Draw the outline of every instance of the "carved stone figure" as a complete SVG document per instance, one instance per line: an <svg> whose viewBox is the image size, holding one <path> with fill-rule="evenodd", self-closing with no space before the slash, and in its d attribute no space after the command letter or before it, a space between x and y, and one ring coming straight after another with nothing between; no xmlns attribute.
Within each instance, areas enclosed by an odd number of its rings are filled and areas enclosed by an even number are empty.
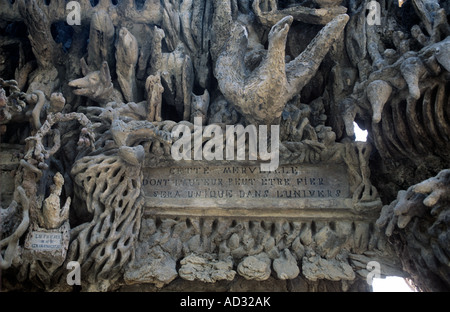
<svg viewBox="0 0 450 312"><path fill-rule="evenodd" d="M52 186L51 193L43 202L42 213L41 218L39 218L39 222L41 227L48 229L53 229L58 228L68 219L69 215L69 209L71 201L69 197L64 205L61 208L60 198L64 181L62 175L58 172L53 179L55 184Z"/></svg>
<svg viewBox="0 0 450 312"><path fill-rule="evenodd" d="M87 67L83 65L82 66L84 77L70 81L68 85L76 89L73 90L74 94L88 97L90 99L103 105L105 105L110 102L122 102L122 95L118 90L114 88L111 80L111 76L108 64L107 62L103 62L101 66L100 70L90 72L86 72ZM82 59L82 64L84 62Z"/></svg>
<svg viewBox="0 0 450 312"><path fill-rule="evenodd" d="M251 124L274 124L279 123L282 112L287 102L296 94L300 92L302 88L314 75L321 61L326 54L333 41L337 39L348 20L348 16L340 15L326 25L304 52L289 63L285 65L285 45L289 27L293 20L292 16L286 16L271 28L268 37L269 45L267 53L257 68L249 74L245 67L244 58L247 47L248 34L244 26L234 23L229 29L232 39L227 41L224 48L218 55L215 70L215 75L218 80L220 89L226 98L235 105L236 109L244 115ZM232 11L225 6L218 8L224 10ZM223 27L220 23L217 27Z"/></svg>
<svg viewBox="0 0 450 312"><path fill-rule="evenodd" d="M118 81L125 99L128 102L138 101L138 94L135 71L138 58L138 46L136 38L124 27L122 27L119 32L119 38L116 49L116 70L118 78Z"/></svg>
<svg viewBox="0 0 450 312"><path fill-rule="evenodd" d="M153 53L150 62L150 69L149 73L152 75L160 75L164 90L163 96L167 104L172 106L176 109L176 113L185 120L189 118L190 114L191 94L193 86L193 69L191 60L188 54L184 51L184 46L180 43L173 52L167 53L162 53L162 41L165 37L165 33L163 29L157 28L155 25L152 45Z"/></svg>

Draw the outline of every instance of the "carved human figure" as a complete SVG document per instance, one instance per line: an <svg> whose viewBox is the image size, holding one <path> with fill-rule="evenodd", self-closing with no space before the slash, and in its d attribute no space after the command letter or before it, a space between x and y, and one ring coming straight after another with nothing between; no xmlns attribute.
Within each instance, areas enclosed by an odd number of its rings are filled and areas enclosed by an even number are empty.
<svg viewBox="0 0 450 312"><path fill-rule="evenodd" d="M174 51L167 53L162 53L162 41L165 37L164 30L155 26L153 30L152 49L152 53L150 63L150 75L160 75L162 84L164 88L163 98L168 105L174 106L179 117L185 120L190 120L190 108L194 77L193 65L189 55L186 52L182 44L178 45Z"/></svg>
<svg viewBox="0 0 450 312"><path fill-rule="evenodd" d="M162 93L165 91L161 83L161 79L159 75L149 75L147 79L145 84L145 88L147 93L147 121L161 121L162 119L161 115Z"/></svg>
<svg viewBox="0 0 450 312"><path fill-rule="evenodd" d="M62 187L64 183L64 179L61 173L57 172L53 179L54 183L51 187L51 194L44 200L42 210L42 214L38 218L41 227L48 229L56 229L62 226L63 223L68 220L69 214L69 210L72 198L68 197L63 207L61 207L60 199L62 191Z"/></svg>

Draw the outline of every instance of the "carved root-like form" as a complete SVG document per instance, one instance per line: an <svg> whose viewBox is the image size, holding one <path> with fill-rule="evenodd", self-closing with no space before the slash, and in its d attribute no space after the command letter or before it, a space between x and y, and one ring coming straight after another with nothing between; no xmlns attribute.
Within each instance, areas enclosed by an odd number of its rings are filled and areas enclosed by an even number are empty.
<svg viewBox="0 0 450 312"><path fill-rule="evenodd" d="M109 14L104 10L99 10L93 14L90 23L90 27L87 63L90 67L90 71L99 69L98 67L105 61L111 64L114 59L113 53L115 29Z"/></svg>
<svg viewBox="0 0 450 312"><path fill-rule="evenodd" d="M355 199L362 202L369 202L373 201L378 198L378 193L375 187L371 184L370 179L369 157L372 150L372 145L361 142L357 142L356 146L358 153L359 165L359 169L361 173L362 182L355 192L354 200Z"/></svg>
<svg viewBox="0 0 450 312"><path fill-rule="evenodd" d="M48 11L43 1L32 0L26 1L16 1L17 5L16 9L20 12L21 18L27 27L28 31L28 38L30 41L33 53L36 59L38 67L30 76L28 91L42 90L47 97L59 86L60 82L57 69L57 60L61 55L61 50L53 39L51 31L52 21L50 16L52 12Z"/></svg>
<svg viewBox="0 0 450 312"><path fill-rule="evenodd" d="M448 158L449 150L447 142L450 137L450 126L447 121L447 114L446 110L448 99L448 89L441 76L434 78L430 78L422 83L421 87L422 91L418 99L402 93L407 98L406 102L403 98L397 96L389 100L389 109L384 109L381 114L381 121L378 123L373 123L372 128L376 145L381 154L388 158L402 157L413 158L418 156L427 154L431 151L445 159Z"/></svg>
<svg viewBox="0 0 450 312"><path fill-rule="evenodd" d="M368 122L368 116L372 115L372 126L368 127L377 149L384 159L397 159L408 158L415 163L430 155L430 151L444 162L448 159L449 151L448 147L449 131L447 104L448 94L448 73L450 66L448 55L450 48L449 26L445 12L436 1L414 0L412 3L416 14L422 21L420 25L414 25L411 29L412 39L401 31L395 31L390 35L392 43L392 48L384 48L380 35L371 27L359 24L358 27L364 35L359 37L361 53L356 53L352 49L350 55L354 64L359 66L361 82L356 84L351 96L341 101L340 107L347 134L353 136L353 122L356 116ZM372 67L376 69L369 74L370 67L362 65L367 61L366 52L372 61ZM417 44L424 47L416 50ZM356 45L348 41L348 46ZM355 17L350 26L354 25Z"/></svg>
<svg viewBox="0 0 450 312"><path fill-rule="evenodd" d="M93 216L92 220L79 226L71 231L72 241L69 247L67 258L79 262L81 266L81 276L86 276L90 284L98 290L104 291L120 277L120 271L123 265L132 259L134 241L139 232L142 209L143 203L140 196L142 174L139 166L132 166L117 156L107 156L102 154L95 156L87 156L76 162L71 172L73 176L78 196L85 200L87 209Z"/></svg>
<svg viewBox="0 0 450 312"><path fill-rule="evenodd" d="M392 87L386 82L382 80L375 80L368 85L367 90L367 97L372 107L373 115L372 119L375 124L381 121L381 114L383 110L384 106L388 100L392 92Z"/></svg>
<svg viewBox="0 0 450 312"><path fill-rule="evenodd" d="M408 86L409 91L409 95L414 99L418 100L420 97L419 81L422 77L427 71L422 61L417 57L410 57L403 62L400 67L400 71L402 74Z"/></svg>
<svg viewBox="0 0 450 312"><path fill-rule="evenodd" d="M29 1L18 1L18 8L30 32L29 37L32 46L33 52L37 59L38 66L43 69L48 69L54 66L54 60L56 49L55 50L56 44L52 37L50 29L51 29L51 21L48 15L49 15L43 6L42 1L33 0Z"/></svg>
<svg viewBox="0 0 450 312"><path fill-rule="evenodd" d="M384 206L380 216L376 223L378 227L384 230L387 236L401 235L403 244L398 244L396 247L406 271L410 273L418 287L426 291L450 289L450 248L448 236L449 231L450 177L450 169L443 170L436 176L410 187L407 191L400 191L396 200L389 205Z"/></svg>
<svg viewBox="0 0 450 312"><path fill-rule="evenodd" d="M17 117L19 115L24 115L26 106L25 97L25 93L20 91L17 81L13 80L8 80L6 81L0 78L0 125L6 124ZM9 88L9 96L6 96L5 88Z"/></svg>
<svg viewBox="0 0 450 312"><path fill-rule="evenodd" d="M313 112L310 106L316 106L315 104L311 105L302 104L298 107L294 105L288 104L282 114L282 120L280 125L283 136L281 137L282 143L280 144L281 158L292 161L297 161L301 163L316 163L323 159L321 154L330 144L335 143L336 135L330 127L325 127L322 123L315 127L309 121L315 119L314 115L318 116L323 108L322 102L318 101L318 106Z"/></svg>
<svg viewBox="0 0 450 312"><path fill-rule="evenodd" d="M375 145L383 158L409 158L414 161L421 156L427 155L431 152L443 159L448 159L449 150L447 142L450 137L450 127L448 120L447 102L449 93L446 68L447 62L443 59L439 60L442 51L447 51L450 46L450 36L441 41L425 47L418 52L409 51L392 64L384 67L374 72L363 82L355 87L354 92L351 96L341 101L340 108L348 135L353 135L353 121L357 115L366 120L367 111L372 114L372 123L371 128Z"/></svg>
<svg viewBox="0 0 450 312"><path fill-rule="evenodd" d="M0 241L0 269L4 270L8 268L12 265L13 260L18 256L19 240L28 228L30 222L29 213L29 207L30 205L29 200L25 193L25 190L21 186L17 186L17 191L19 195L19 201L22 206L22 220L12 234L5 238ZM3 234L3 226L8 220L4 219L3 210L0 221L0 234ZM17 202L13 201L7 209L8 210L15 210L17 206ZM13 214L10 211L8 214L9 215ZM6 246L5 250L2 249Z"/></svg>
<svg viewBox="0 0 450 312"><path fill-rule="evenodd" d="M78 145L88 147L94 147L95 134L94 136L92 125L89 119L83 113L69 113L67 114L57 113L55 114L49 114L45 122L35 135L27 138L26 141L32 143L25 156L21 161L21 165L40 175L42 175L41 169L46 169L49 167L45 162L48 158L58 151L60 147L60 132L56 129L52 129L52 126L57 123L74 120L78 120L82 127ZM48 134L53 134L53 140L54 146L48 150L45 148L43 140Z"/></svg>
<svg viewBox="0 0 450 312"><path fill-rule="evenodd" d="M100 0L96 1L84 0L78 0L80 7L80 16L82 25L88 24L93 15L101 11L105 11L111 18L114 24L121 22L130 23L143 23L157 24L161 22L161 4L157 1L152 1L148 0L141 4L142 1L117 1L117 5L112 5L111 0ZM61 21L66 21L67 16L66 5L68 1L58 1L35 1L41 3L44 10L50 12L48 18L51 23ZM8 19L19 20L23 17L18 9L21 3L29 4L30 0L20 0L16 1L4 0L0 0L0 5L3 9L0 13L0 19Z"/></svg>
<svg viewBox="0 0 450 312"><path fill-rule="evenodd" d="M378 196L378 193L375 187L371 184L370 179L369 157L373 147L369 144L364 142L357 142L353 144L346 144L345 149L345 154L344 159L348 166L351 177L354 181L353 185L357 186L353 192L353 200L356 210L364 210L368 213L367 209L373 208L374 209L379 209L382 204Z"/></svg>
<svg viewBox="0 0 450 312"><path fill-rule="evenodd" d="M277 7L277 1L275 0L264 1L258 0L254 0L252 7L260 23L268 27L271 27L275 24L282 18L289 15L293 16L295 20L307 23L324 25L331 21L335 17L340 14L343 14L347 12L346 8L342 6L338 6L325 8L318 8L320 9L305 7L300 5L292 6L288 8L280 10ZM267 10L269 5L271 10ZM260 7L265 7L263 11Z"/></svg>
<svg viewBox="0 0 450 312"><path fill-rule="evenodd" d="M302 90L316 72L321 62L332 45L342 32L349 18L347 15L343 14L336 17L323 28L304 51L292 61L287 64L285 62L285 46L288 31L293 20L292 16L284 17L273 26L268 37L269 43L268 52L259 65L253 72L249 73L245 66L245 54L248 42L246 29L234 21L231 27L231 36L224 44L224 48L218 56L215 67L215 75L218 81L220 90L228 101L234 105L238 111L242 113L249 122L255 124L275 124L279 123L282 112L287 102Z"/></svg>

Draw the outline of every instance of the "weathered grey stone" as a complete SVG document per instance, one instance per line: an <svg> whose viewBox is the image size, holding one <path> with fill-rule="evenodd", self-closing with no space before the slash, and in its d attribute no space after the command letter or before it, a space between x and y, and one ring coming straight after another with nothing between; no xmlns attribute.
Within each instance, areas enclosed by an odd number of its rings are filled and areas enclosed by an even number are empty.
<svg viewBox="0 0 450 312"><path fill-rule="evenodd" d="M315 281L319 279L326 279L334 281L343 280L351 280L355 279L355 274L352 268L349 264L336 259L324 259L318 255L314 255L316 256L303 257L302 262L302 273L308 280Z"/></svg>
<svg viewBox="0 0 450 312"><path fill-rule="evenodd" d="M118 77L118 81L126 102L137 102L139 97L137 88L135 71L138 58L138 44L136 38L130 33L126 27L122 27L119 32L119 36L116 47L116 72Z"/></svg>
<svg viewBox="0 0 450 312"><path fill-rule="evenodd" d="M448 209L445 209L448 198L450 171L447 169L441 171L435 176L410 187L407 191L399 191L397 199L388 205L384 206L380 216L376 223L377 227L384 231L387 236L393 235L394 231L403 238L408 240L408 245L407 249L408 256L400 259L407 272L413 277L417 286L429 291L439 289L439 279L431 279L426 282L419 278L425 278L424 276L438 267L444 272L448 272L450 263L445 251L449 248L447 230L440 232L448 227ZM416 272L410 264L406 265L405 260L416 265L420 262L422 266L420 272ZM448 282L448 278L443 273L439 273L441 279ZM409 248L420 248L420 253L416 254Z"/></svg>
<svg viewBox="0 0 450 312"><path fill-rule="evenodd" d="M179 270L179 274L181 278L191 281L197 280L199 281L211 283L222 280L233 280L236 273L236 271L232 270L233 264L232 259L227 259L226 261L213 259L211 255L199 256L192 254L182 259L180 263L181 267Z"/></svg>
<svg viewBox="0 0 450 312"><path fill-rule="evenodd" d="M327 225L319 230L314 237L314 240L316 244L319 255L328 259L336 256L340 249L335 247L342 245L336 233Z"/></svg>
<svg viewBox="0 0 450 312"><path fill-rule="evenodd" d="M274 270L277 274L278 278L283 280L296 278L300 272L300 270L297 264L297 261L288 249L284 249L281 253L281 257L273 260L273 266Z"/></svg>
<svg viewBox="0 0 450 312"><path fill-rule="evenodd" d="M164 251L158 246L145 253L139 249L136 253L136 257L134 261L130 263L124 275L124 279L126 284L130 285L134 284L149 283L155 284L156 287L160 288L174 280L178 275L176 268L176 262L170 255L170 254Z"/></svg>
<svg viewBox="0 0 450 312"><path fill-rule="evenodd" d="M266 254L263 253L258 255L245 257L239 264L237 268L237 272L247 280L252 280L263 281L269 278L271 273L270 264L271 266L271 261Z"/></svg>
<svg viewBox="0 0 450 312"><path fill-rule="evenodd" d="M292 244L292 248L293 252L297 259L301 259L304 255L305 251L305 247L302 244L299 237L297 237Z"/></svg>
<svg viewBox="0 0 450 312"><path fill-rule="evenodd" d="M233 233L228 240L228 242L227 246L232 250L233 250L239 247L239 235L237 233Z"/></svg>
<svg viewBox="0 0 450 312"><path fill-rule="evenodd" d="M449 291L449 146L450 130L448 104L450 31L448 2L433 0L413 0L382 8L380 25L370 25L365 1L318 0L314 1L242 0L200 1L187 0L99 1L80 0L70 4L79 4L81 25L71 25L65 1L0 1L0 133L2 140L0 155L1 183L0 251L1 285L7 291L39 290L56 291L75 290L65 278L70 265L80 263L81 291L147 290L194 291L369 291L367 265L376 260L381 265L381 274L406 277L421 291ZM245 137L249 139L227 147L227 127L240 125L263 135L263 126L275 126L267 140L278 161L276 171L259 170L265 160L262 136L254 143L246 133L233 135L233 139ZM183 125L184 151L196 160L175 160L172 149L178 142L172 131ZM367 142L355 142L354 122L369 132ZM199 146L217 156L213 160L197 150ZM213 129L212 135L199 138L198 133ZM246 160L239 159L244 149Z"/></svg>

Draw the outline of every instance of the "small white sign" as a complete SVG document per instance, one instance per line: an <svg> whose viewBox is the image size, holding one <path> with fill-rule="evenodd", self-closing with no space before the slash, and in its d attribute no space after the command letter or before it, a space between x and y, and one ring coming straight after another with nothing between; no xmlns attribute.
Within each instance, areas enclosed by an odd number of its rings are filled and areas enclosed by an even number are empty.
<svg viewBox="0 0 450 312"><path fill-rule="evenodd" d="M36 250L56 250L62 248L62 233L50 233L35 231L34 230L31 234L31 239L30 241L31 249Z"/></svg>

